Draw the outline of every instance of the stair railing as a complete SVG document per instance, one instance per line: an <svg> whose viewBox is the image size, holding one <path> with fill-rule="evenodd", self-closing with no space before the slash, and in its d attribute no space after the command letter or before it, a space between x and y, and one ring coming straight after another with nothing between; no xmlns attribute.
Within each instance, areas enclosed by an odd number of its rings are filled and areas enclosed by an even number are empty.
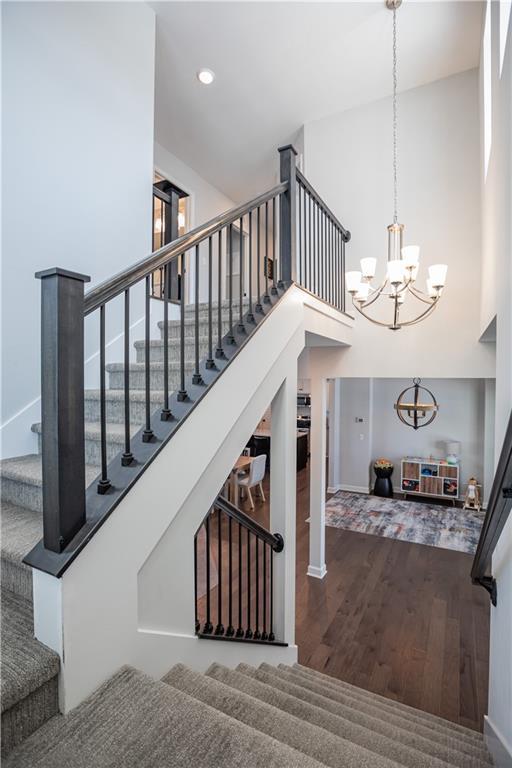
<svg viewBox="0 0 512 768"><path fill-rule="evenodd" d="M296 281L337 308L343 308L344 243L349 236L296 167L296 152L291 145L280 148L280 183L247 203L235 207L177 239L84 294L84 286L90 277L57 268L37 273L42 289L42 414L43 540L25 557L26 564L60 577L170 438L288 288ZM169 299L164 292L162 333L163 359L159 387L152 382L150 323L151 275L157 270L163 270L166 291L169 271L177 263L180 291L178 389L169 386ZM114 455L108 445L107 422L109 404L106 393L106 326L113 299L122 298L123 338L124 451ZM99 447L101 471L95 482L86 488L85 422L84 415L84 319L94 313L98 316L99 354ZM133 436L130 397L130 352L131 290L138 285L144 290L144 426ZM317 224L313 230L303 229L300 208L307 194L326 235L320 238ZM206 358L201 359L200 300L207 314ZM304 249L303 231L316 238L314 247ZM304 271L297 253L306 255L314 268ZM187 295L194 306L193 319L185 313ZM193 347L193 362L186 359L186 340ZM155 394L162 401L155 412Z"/></svg>
<svg viewBox="0 0 512 768"><path fill-rule="evenodd" d="M341 311L345 312L345 244L350 241L351 233L346 230L300 171L296 170L297 197L296 208L298 241L297 246L297 274L296 281L303 287Z"/></svg>
<svg viewBox="0 0 512 768"><path fill-rule="evenodd" d="M200 638L227 639L243 641L277 643L274 628L274 557L284 549L284 540L280 534L272 534L222 496L219 496L205 517L194 537L195 609L195 623L196 633Z"/></svg>
<svg viewBox="0 0 512 768"><path fill-rule="evenodd" d="M492 556L512 508L512 413L511 413L495 475L487 509L472 567L471 576L473 583L482 586L488 591L493 605L497 606L497 583L491 572Z"/></svg>

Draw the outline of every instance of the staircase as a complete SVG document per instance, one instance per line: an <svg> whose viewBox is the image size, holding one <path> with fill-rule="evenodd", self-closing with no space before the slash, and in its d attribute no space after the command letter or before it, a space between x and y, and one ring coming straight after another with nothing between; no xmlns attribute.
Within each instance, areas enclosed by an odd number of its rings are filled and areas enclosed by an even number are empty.
<svg viewBox="0 0 512 768"><path fill-rule="evenodd" d="M313 768L323 766L338 768L450 768L489 768L492 764L481 734L355 687L299 665L277 667L264 664L257 668L241 664L235 671L214 663L203 675L180 664L174 667L158 682L131 667L124 667L89 698L67 716L56 715L6 759L4 768L60 768L134 766L145 768L167 765L177 768L219 768L249 765L264 768Z"/></svg>
<svg viewBox="0 0 512 768"><path fill-rule="evenodd" d="M33 638L32 570L21 561L41 538L43 533L42 504L42 476L41 455L34 454L0 461L0 472L2 510L1 529L1 561L2 649L1 668L2 690L2 749L4 754L58 712L57 678L59 669L59 657ZM107 454L109 462L124 448L124 363L113 363L106 366L109 376L109 387L106 394L107 410ZM85 428L86 484L90 485L95 481L101 461L101 429L99 421L100 395L99 390L85 390ZM136 340L134 344L137 361L130 364L130 410L133 435L143 426L145 411L144 372L145 342ZM152 340L150 347L152 386L151 392L155 410L162 401L163 359L163 322L158 322L162 340ZM179 374L173 361L179 354L180 321L168 321L169 377L169 387L176 390L179 386ZM194 364L194 330L195 304L185 308L186 326L192 338L191 344L186 346L186 366L191 370ZM206 303L199 307L200 338L207 338L208 320ZM224 334L229 329L228 305L225 301L220 308ZM41 450L41 423L31 427L38 436ZM213 310L218 313L218 304L213 302Z"/></svg>
<svg viewBox="0 0 512 768"><path fill-rule="evenodd" d="M214 499L262 412L293 376L305 336L303 297L330 321L343 325L344 246L350 236L295 167L295 150L285 146L281 151L281 183L248 203L218 216L83 295L88 277L56 267L37 274L42 282L42 421L31 428L38 438L39 453L0 461L2 513L1 570L2 661L2 753L11 765L156 765L161 760L177 765L242 763L251 751L260 765L316 765L309 752L299 755L293 743L275 744L269 723L258 729L185 688L198 674L176 666L163 683L154 682L174 659L183 659L193 648L202 670L213 660L263 660L269 648L274 662L296 658L292 615L294 540L285 541L294 520L290 491L281 492L278 516L283 534L267 532L238 510L221 503L217 514L219 554L226 534L229 557L227 577L219 566L215 632L211 631L209 597L203 622L196 590L194 607L192 558L199 524L208 529ZM151 339L150 275L175 263L180 279L179 320L169 319L169 303L164 295L158 339ZM165 539L176 519L180 534L171 545L182 551L167 560L176 564L184 551L191 555L171 579L166 571L145 600L138 595L139 576ZM99 389L84 389L84 319L94 313L99 335ZM107 363L106 318L115 299L124 299L123 360ZM130 297L141 288L144 296L144 339L131 339ZM293 429L273 443L273 455L291 456ZM159 632L171 596L174 600L173 631ZM238 272L233 262L234 227L241 233ZM293 425L296 392L288 385L288 423ZM228 683L213 679L220 666L203 679L219 693ZM191 471L186 454L205 430ZM126 659L153 675L153 679L129 666L108 679ZM238 590L237 631L230 618ZM181 580L181 603L168 587ZM223 621L222 590L227 592L228 621ZM238 559L233 559L233 531L238 533ZM158 614L147 617L141 610L154 610L156 593ZM107 682L86 701L86 697L106 678ZM206 550L206 569L210 574L210 549ZM244 255L242 233L246 233L247 260ZM151 493L156 472L158 494ZM242 691L227 698L245 698ZM219 755L212 760L211 745Z"/></svg>

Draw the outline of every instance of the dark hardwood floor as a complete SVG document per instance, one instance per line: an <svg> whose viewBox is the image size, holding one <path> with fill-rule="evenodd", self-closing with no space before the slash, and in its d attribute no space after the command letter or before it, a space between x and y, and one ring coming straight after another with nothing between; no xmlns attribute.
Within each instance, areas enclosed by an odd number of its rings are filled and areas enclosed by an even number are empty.
<svg viewBox="0 0 512 768"><path fill-rule="evenodd" d="M297 588L296 593L297 639L300 663L366 689L478 730L483 729L483 716L487 710L489 621L489 601L484 590L472 586L469 575L472 558L467 554L331 528L326 528L326 549L327 575L322 581L307 576L309 533L309 472L307 468L297 474ZM258 502L253 517L268 526L268 492L267 503Z"/></svg>

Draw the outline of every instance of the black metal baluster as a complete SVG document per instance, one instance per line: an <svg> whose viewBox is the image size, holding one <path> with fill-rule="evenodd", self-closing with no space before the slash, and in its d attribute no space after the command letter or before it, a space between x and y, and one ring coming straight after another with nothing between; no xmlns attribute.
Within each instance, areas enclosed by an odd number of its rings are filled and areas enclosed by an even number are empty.
<svg viewBox="0 0 512 768"><path fill-rule="evenodd" d="M235 632L233 625L233 565L232 561L233 557L232 548L232 520L230 516L228 519L228 550L229 564L228 562L229 573L228 577L229 581L228 604L228 626L226 632L226 636L230 637L234 636Z"/></svg>
<svg viewBox="0 0 512 768"><path fill-rule="evenodd" d="M320 229L321 225L320 208L318 203L316 208L317 212L316 216L317 222L316 230L317 246L317 254L316 277L316 284L315 293L319 296L320 288L320 261L321 257L320 248Z"/></svg>
<svg viewBox="0 0 512 768"><path fill-rule="evenodd" d="M263 610L262 621L263 629L261 637L262 640L268 640L267 625L267 554L268 546L264 541L262 544L263 552Z"/></svg>
<svg viewBox="0 0 512 768"><path fill-rule="evenodd" d="M121 462L122 466L129 466L132 462L134 457L131 448L130 415L129 375L130 375L129 365L130 351L130 312L129 289L126 289L124 296L124 421L125 443L124 452L121 458Z"/></svg>
<svg viewBox="0 0 512 768"><path fill-rule="evenodd" d="M172 420L173 416L169 406L169 352L168 329L168 303L169 299L168 295L169 277L167 264L164 268L163 279L164 319L163 348L164 382L164 404L161 413L161 421L167 421Z"/></svg>
<svg viewBox="0 0 512 768"><path fill-rule="evenodd" d="M341 307L342 311L345 311L345 241L342 236L341 243L341 280L340 280L342 288L341 291Z"/></svg>
<svg viewBox="0 0 512 768"><path fill-rule="evenodd" d="M329 219L329 261L330 267L329 272L328 291L329 303L333 304L333 299L334 277L335 272L334 257L334 226L333 222Z"/></svg>
<svg viewBox="0 0 512 768"><path fill-rule="evenodd" d="M264 262L265 266L264 268L265 286L264 303L270 303L271 301L268 291L268 277L269 265L268 242L268 200L265 203L265 257Z"/></svg>
<svg viewBox="0 0 512 768"><path fill-rule="evenodd" d="M222 230L220 230L218 234L218 315L217 322L218 326L217 331L217 346L215 356L218 359L225 359L225 354L223 349L222 314Z"/></svg>
<svg viewBox="0 0 512 768"><path fill-rule="evenodd" d="M211 621L211 588L210 565L210 528L211 510L206 518L205 525L205 531L206 539L205 543L206 569L206 621L203 630L203 634L211 634L213 631L213 625Z"/></svg>
<svg viewBox="0 0 512 768"><path fill-rule="evenodd" d="M316 286L317 264L317 209L316 202L313 198L313 267L312 292L316 294Z"/></svg>
<svg viewBox="0 0 512 768"><path fill-rule="evenodd" d="M257 299L255 311L259 313L263 313L263 307L261 301L261 206L259 206L257 210Z"/></svg>
<svg viewBox="0 0 512 768"><path fill-rule="evenodd" d="M320 277L320 281L319 294L322 299L325 299L325 217L324 212L322 208L320 208Z"/></svg>
<svg viewBox="0 0 512 768"><path fill-rule="evenodd" d="M195 352L195 367L192 382L195 385L202 385L204 382L199 369L199 357L200 355L199 346L199 270L200 266L199 261L199 243L195 248L195 326L194 330Z"/></svg>
<svg viewBox="0 0 512 768"><path fill-rule="evenodd" d="M238 626L235 637L240 638L244 636L244 632L242 624L242 619L243 577L242 539L242 526L238 522Z"/></svg>
<svg viewBox="0 0 512 768"><path fill-rule="evenodd" d="M328 274L329 260L328 255L329 251L328 244L328 216L324 211L323 215L324 221L324 245L323 268L324 272L323 289L324 293L323 297L324 301L327 301L328 291L327 287L328 285Z"/></svg>
<svg viewBox="0 0 512 768"><path fill-rule="evenodd" d="M249 258L248 269L249 273L248 278L249 306L249 310L247 316L247 321L254 324L255 320L253 309L253 284L252 279L253 263L252 259L253 241L253 229L252 224L253 218L253 212L252 209L249 213L249 253L248 260Z"/></svg>
<svg viewBox="0 0 512 768"><path fill-rule="evenodd" d="M150 374L150 277L147 275L145 283L145 428L142 437L143 442L150 442L154 437L151 425L151 412L150 393L151 389Z"/></svg>
<svg viewBox="0 0 512 768"><path fill-rule="evenodd" d="M312 203L311 196L308 192L308 211L309 215L308 238L308 281L306 287L311 291L312 277Z"/></svg>
<svg viewBox="0 0 512 768"><path fill-rule="evenodd" d="M340 285L339 266L341 253L340 242L340 233L336 228L336 247L335 251L336 271L336 288L335 305L338 309L340 306Z"/></svg>
<svg viewBox="0 0 512 768"><path fill-rule="evenodd" d="M233 332L233 225L229 223L228 232L228 263L229 269L228 292L229 316L229 330L227 338L227 343L232 345L237 344Z"/></svg>
<svg viewBox="0 0 512 768"><path fill-rule="evenodd" d="M102 495L108 491L111 485L107 472L107 456L106 433L106 409L105 390L106 392L105 379L106 374L105 369L105 304L100 305L100 440L101 462L101 476L97 488L98 493Z"/></svg>
<svg viewBox="0 0 512 768"><path fill-rule="evenodd" d="M213 255L213 245L212 236L210 236L208 242L208 357L205 364L206 369L215 369L215 363L213 359L213 309L212 305L213 279L212 271Z"/></svg>
<svg viewBox="0 0 512 768"><path fill-rule="evenodd" d="M177 399L182 402L187 400L188 396L185 384L185 274L186 270L185 263L185 252L180 255L180 388L177 394Z"/></svg>
<svg viewBox="0 0 512 768"><path fill-rule="evenodd" d="M245 334L245 326L243 320L244 311L243 310L244 274L244 247L243 224L243 217L240 217L239 225L240 227L240 240L239 247L240 251L239 280L239 314L238 331Z"/></svg>
<svg viewBox="0 0 512 768"><path fill-rule="evenodd" d="M328 269L328 218L325 212L323 212L323 238L324 242L323 251L323 298L327 302L327 291Z"/></svg>
<svg viewBox="0 0 512 768"><path fill-rule="evenodd" d="M298 275L299 283L303 285L303 264L302 241L302 187L299 183L298 188L298 233L299 237L298 248L298 260L299 266Z"/></svg>
<svg viewBox="0 0 512 768"><path fill-rule="evenodd" d="M198 614L198 583L197 552L197 533L194 537L194 593L195 615L195 632L198 633L200 629L200 626Z"/></svg>
<svg viewBox="0 0 512 768"><path fill-rule="evenodd" d="M250 553L251 535L249 529L247 529L247 625L245 633L245 638L250 639L254 636L251 627L251 551Z"/></svg>
<svg viewBox="0 0 512 768"><path fill-rule="evenodd" d="M258 536L255 536L255 629L253 637L256 640L261 639L261 633L259 630L259 594L260 590L259 567L259 540Z"/></svg>
<svg viewBox="0 0 512 768"><path fill-rule="evenodd" d="M269 554L270 560L270 581L269 604L269 636L268 638L272 643L275 639L275 635L273 629L273 624L274 616L273 618L274 592L273 563L274 553L271 549Z"/></svg>
<svg viewBox="0 0 512 768"><path fill-rule="evenodd" d="M277 281L278 261L276 257L276 243L277 237L276 214L276 199L274 196L272 199L272 260L273 264L272 279L272 286L271 291L273 295L278 295L277 285Z"/></svg>
<svg viewBox="0 0 512 768"><path fill-rule="evenodd" d="M217 508L218 522L218 563L217 567L218 573L218 579L217 610L217 625L215 629L215 634L220 635L224 634L224 627L222 623L222 515L221 510Z"/></svg>

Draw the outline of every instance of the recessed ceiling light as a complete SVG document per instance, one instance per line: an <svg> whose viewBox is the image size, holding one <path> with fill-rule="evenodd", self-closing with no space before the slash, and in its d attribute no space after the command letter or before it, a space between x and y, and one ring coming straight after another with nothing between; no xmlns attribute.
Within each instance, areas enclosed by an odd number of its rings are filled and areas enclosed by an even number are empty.
<svg viewBox="0 0 512 768"><path fill-rule="evenodd" d="M205 68L201 68L197 73L197 77L200 82L205 85L210 85L215 78L214 72Z"/></svg>

